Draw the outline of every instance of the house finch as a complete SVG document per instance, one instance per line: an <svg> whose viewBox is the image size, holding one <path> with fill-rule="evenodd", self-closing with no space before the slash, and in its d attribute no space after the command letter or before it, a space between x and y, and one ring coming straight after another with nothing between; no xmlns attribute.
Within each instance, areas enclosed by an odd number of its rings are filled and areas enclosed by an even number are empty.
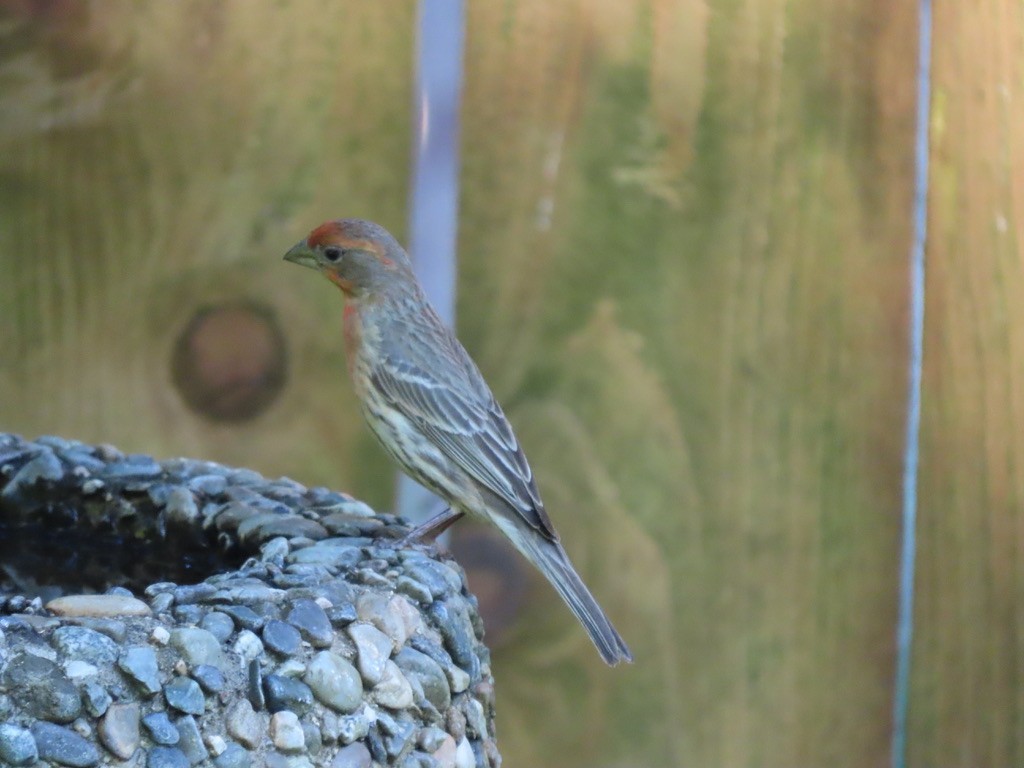
<svg viewBox="0 0 1024 768"><path fill-rule="evenodd" d="M412 532L412 538L436 535L468 512L496 525L528 560L540 569L585 628L608 665L632 660L631 652L573 568L542 503L531 470L507 420L475 364L426 299L415 276L410 259L396 240L381 226L353 218L324 223L286 253L285 259L320 271L345 294L344 337L349 372L365 418L388 454L414 479L444 499L451 507Z"/></svg>

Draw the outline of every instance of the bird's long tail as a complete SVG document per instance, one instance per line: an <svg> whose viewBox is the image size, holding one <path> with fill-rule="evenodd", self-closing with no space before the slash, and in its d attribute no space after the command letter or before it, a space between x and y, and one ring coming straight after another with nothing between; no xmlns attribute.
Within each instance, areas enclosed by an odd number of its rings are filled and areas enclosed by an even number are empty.
<svg viewBox="0 0 1024 768"><path fill-rule="evenodd" d="M564 549L558 542L543 538L539 534L512 538L522 553L543 573L587 631L605 662L613 667L621 661L632 662L633 658L628 647L574 569Z"/></svg>

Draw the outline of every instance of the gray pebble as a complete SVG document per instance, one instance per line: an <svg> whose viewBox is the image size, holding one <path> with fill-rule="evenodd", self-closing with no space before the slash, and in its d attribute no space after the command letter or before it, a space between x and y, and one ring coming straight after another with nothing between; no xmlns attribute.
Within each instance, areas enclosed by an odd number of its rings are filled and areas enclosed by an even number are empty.
<svg viewBox="0 0 1024 768"><path fill-rule="evenodd" d="M55 435L39 435L33 442L39 445L43 445L57 450L58 452L63 453L77 449L81 449L87 447L83 443Z"/></svg>
<svg viewBox="0 0 1024 768"><path fill-rule="evenodd" d="M217 592L217 588L212 584L205 582L198 583L200 584L176 586L172 592L176 603L181 604L193 604L206 602Z"/></svg>
<svg viewBox="0 0 1024 768"><path fill-rule="evenodd" d="M161 691L161 686L156 654L152 648L147 646L133 646L123 650L118 662L119 668L138 684L144 693L151 695Z"/></svg>
<svg viewBox="0 0 1024 768"><path fill-rule="evenodd" d="M299 631L292 625L272 618L264 626L262 632L263 643L274 652L284 656L291 656L300 648L301 638Z"/></svg>
<svg viewBox="0 0 1024 768"><path fill-rule="evenodd" d="M429 753L433 753L441 746L448 734L441 728L434 726L429 726L422 729L419 734L417 740L418 745L425 751Z"/></svg>
<svg viewBox="0 0 1024 768"><path fill-rule="evenodd" d="M327 609L327 615L331 622L335 626L344 626L349 624L357 619L357 613L354 605L350 602L343 602L341 603L335 603L331 608Z"/></svg>
<svg viewBox="0 0 1024 768"><path fill-rule="evenodd" d="M408 680L393 661L388 660L385 665L384 673L381 680L373 689L374 698L380 705L393 709L403 709L411 707L414 702L414 698L412 688Z"/></svg>
<svg viewBox="0 0 1024 768"><path fill-rule="evenodd" d="M277 712L271 717L269 731L271 739L276 747L285 752L300 752L305 746L304 734L295 712L285 710Z"/></svg>
<svg viewBox="0 0 1024 768"><path fill-rule="evenodd" d="M339 718L337 730L337 740L344 744L349 744L362 739L366 738L370 727L370 723L367 717L361 712L356 714L346 716Z"/></svg>
<svg viewBox="0 0 1024 768"><path fill-rule="evenodd" d="M107 486L104 482L96 478L91 478L82 484L81 490L84 495L90 495L95 494L103 490Z"/></svg>
<svg viewBox="0 0 1024 768"><path fill-rule="evenodd" d="M283 589L278 589L263 585L245 585L219 589L213 598L213 602L240 603L238 602L255 604L263 602L278 602L286 595Z"/></svg>
<svg viewBox="0 0 1024 768"><path fill-rule="evenodd" d="M322 739L320 730L312 720L308 716L303 718L300 723L304 736L304 740L306 749L309 754L315 756L321 752L322 748Z"/></svg>
<svg viewBox="0 0 1024 768"><path fill-rule="evenodd" d="M244 629L255 630L262 626L264 622L264 618L247 606L241 605L230 605L221 607L220 610L231 617L238 626Z"/></svg>
<svg viewBox="0 0 1024 768"><path fill-rule="evenodd" d="M190 526L199 517L199 511L192 493L189 489L177 486L168 493L165 504L165 514L167 521L186 527Z"/></svg>
<svg viewBox="0 0 1024 768"><path fill-rule="evenodd" d="M188 482L188 486L193 492L200 493L207 496L213 496L223 493L227 486L227 481L223 476L210 474L208 475L198 475L192 478Z"/></svg>
<svg viewBox="0 0 1024 768"><path fill-rule="evenodd" d="M284 710L288 710L300 715L305 714L314 706L313 694L309 686L299 680L272 674L266 676L263 681L263 686L267 708L270 712L274 713Z"/></svg>
<svg viewBox="0 0 1024 768"><path fill-rule="evenodd" d="M464 603L449 599L435 601L427 610L435 624L439 628L447 649L456 663L474 677L479 677L479 660L474 652L475 640Z"/></svg>
<svg viewBox="0 0 1024 768"><path fill-rule="evenodd" d="M467 725L467 734L472 738L480 739L486 737L487 733L486 724L486 720L482 704L476 699L469 697L464 697L460 703L460 708L465 716Z"/></svg>
<svg viewBox="0 0 1024 768"><path fill-rule="evenodd" d="M451 707L446 714L446 728L456 741L460 741L465 737L466 729L466 719L464 714L456 707Z"/></svg>
<svg viewBox="0 0 1024 768"><path fill-rule="evenodd" d="M415 634L410 638L409 645L433 659L443 669L447 669L455 666L451 656L444 648L441 644L423 634Z"/></svg>
<svg viewBox="0 0 1024 768"><path fill-rule="evenodd" d="M309 665L303 679L312 690L315 697L324 704L338 711L351 712L361 703L362 685L359 673L348 661L330 651L321 651L314 656Z"/></svg>
<svg viewBox="0 0 1024 768"><path fill-rule="evenodd" d="M324 710L320 718L321 722L320 729L323 742L332 743L338 741L339 733L339 717L332 710Z"/></svg>
<svg viewBox="0 0 1024 768"><path fill-rule="evenodd" d="M381 734L376 726L371 726L365 738L365 742L374 761L383 764L387 763L387 755Z"/></svg>
<svg viewBox="0 0 1024 768"><path fill-rule="evenodd" d="M27 653L13 657L2 676L2 685L8 690L17 692L19 704L32 716L60 723L68 723L78 717L82 708L79 691L52 661Z"/></svg>
<svg viewBox="0 0 1024 768"><path fill-rule="evenodd" d="M118 657L118 646L112 639L92 629L79 626L62 626L55 630L52 637L52 642L57 649L68 656L82 659L96 665L107 665L113 663Z"/></svg>
<svg viewBox="0 0 1024 768"><path fill-rule="evenodd" d="M221 692L225 686L225 679L223 673L216 667L206 664L201 664L192 668L190 673L192 678L196 680L202 689L207 693L215 694Z"/></svg>
<svg viewBox="0 0 1024 768"><path fill-rule="evenodd" d="M142 723L145 728L154 742L161 745L174 745L178 743L180 736L178 729L171 722L166 712L161 711L150 713L142 718Z"/></svg>
<svg viewBox="0 0 1024 768"><path fill-rule="evenodd" d="M316 545L291 553L288 558L288 562L292 564L306 564L327 566L342 570L349 570L363 559L363 554L360 548L349 546L334 546L325 541Z"/></svg>
<svg viewBox="0 0 1024 768"><path fill-rule="evenodd" d="M198 684L190 678L179 677L164 686L163 692L168 705L179 711L187 714L200 715L205 712L205 698Z"/></svg>
<svg viewBox="0 0 1024 768"><path fill-rule="evenodd" d="M64 473L62 465L50 449L45 449L41 453L21 467L10 480L0 495L7 498L13 498L23 489L29 488L41 481L56 482L62 479Z"/></svg>
<svg viewBox="0 0 1024 768"><path fill-rule="evenodd" d="M137 702L130 703L116 703L111 705L99 725L98 731L100 740L109 751L122 760L126 760L132 756L140 743L140 707Z"/></svg>
<svg viewBox="0 0 1024 768"><path fill-rule="evenodd" d="M153 483L146 491L147 495L154 505L161 507L165 505L168 497L173 487L165 483Z"/></svg>
<svg viewBox="0 0 1024 768"><path fill-rule="evenodd" d="M256 534L257 540L266 540L277 536L294 537L304 537L314 540L324 539L329 535L327 530L317 521L290 514L275 514L273 520L264 520L259 526ZM239 526L239 536L243 541L250 537L242 533L243 525ZM288 509L277 503L276 508L284 511Z"/></svg>
<svg viewBox="0 0 1024 768"><path fill-rule="evenodd" d="M95 682L91 681L85 684L82 688L82 700L86 710L93 718L99 718L106 712L112 701L111 696L103 686Z"/></svg>
<svg viewBox="0 0 1024 768"><path fill-rule="evenodd" d="M183 604L174 606L173 615L179 624L188 625L196 625L200 623L204 615L204 611L201 605L194 604Z"/></svg>
<svg viewBox="0 0 1024 768"><path fill-rule="evenodd" d="M248 664L247 675L247 696L252 705L255 709L260 710L265 707L265 698L262 686L262 670L258 659L254 659Z"/></svg>
<svg viewBox="0 0 1024 768"><path fill-rule="evenodd" d="M458 573L444 564L425 558L405 562L408 577L422 584L428 588L435 599L445 597L451 594L460 592L462 588L462 578Z"/></svg>
<svg viewBox="0 0 1024 768"><path fill-rule="evenodd" d="M340 749L331 763L331 768L371 768L372 759L369 751L365 745L361 743L354 743Z"/></svg>
<svg viewBox="0 0 1024 768"><path fill-rule="evenodd" d="M394 648L393 640L377 628L369 624L360 622L351 624L347 627L347 631L356 646L358 668L364 680L371 686L378 684L383 676L385 663L389 659Z"/></svg>
<svg viewBox="0 0 1024 768"><path fill-rule="evenodd" d="M75 621L79 625L99 632L108 637L119 645L124 642L127 635L127 627L124 621L111 618L82 616ZM122 595L106 595L102 597L107 601L120 600L123 607L128 607L129 601ZM146 613L138 615L148 615L148 607L141 601L131 598L134 602L146 609ZM51 610L48 603L47 608ZM120 613L116 615L125 615Z"/></svg>
<svg viewBox="0 0 1024 768"><path fill-rule="evenodd" d="M40 758L55 763L73 768L85 768L96 765L100 760L100 754L96 746L71 729L62 727L46 721L37 721L31 727L31 733L35 740Z"/></svg>
<svg viewBox="0 0 1024 768"><path fill-rule="evenodd" d="M295 658L289 658L282 662L276 669L276 674L290 678L302 676L306 670L306 665Z"/></svg>
<svg viewBox="0 0 1024 768"><path fill-rule="evenodd" d="M346 538L357 538L369 530L367 526L368 520L362 517L350 515L343 512L334 512L321 518L320 522L332 535Z"/></svg>
<svg viewBox="0 0 1024 768"><path fill-rule="evenodd" d="M62 451L62 457L68 464L76 469L80 467L85 469L90 473L97 473L102 472L105 468L105 463L83 450Z"/></svg>
<svg viewBox="0 0 1024 768"><path fill-rule="evenodd" d="M249 749L254 749L260 744L264 730L263 722L261 716L255 712L248 699L239 699L230 707L225 715L225 727L229 735Z"/></svg>
<svg viewBox="0 0 1024 768"><path fill-rule="evenodd" d="M170 609L174 601L174 595L171 593L160 593L151 599L150 606L152 612L157 614L164 613Z"/></svg>
<svg viewBox="0 0 1024 768"><path fill-rule="evenodd" d="M159 594L172 591L177 585L174 582L167 581L163 582L154 582L146 587L143 594L148 597L152 597Z"/></svg>
<svg viewBox="0 0 1024 768"><path fill-rule="evenodd" d="M391 638L396 649L403 646L408 638L408 629L403 617L398 610L398 600L405 602L403 597L393 601L388 595L377 592L367 592L359 600L357 604L357 613L361 620L372 624Z"/></svg>
<svg viewBox="0 0 1024 768"><path fill-rule="evenodd" d="M249 768L252 764L252 757L249 752L238 744L233 742L229 742L226 748L221 754L214 758L213 763L217 768Z"/></svg>
<svg viewBox="0 0 1024 768"><path fill-rule="evenodd" d="M107 477L123 479L150 478L159 475L162 471L161 466L150 457L140 454L125 456L124 460L108 463L103 472Z"/></svg>
<svg viewBox="0 0 1024 768"><path fill-rule="evenodd" d="M444 668L445 673L448 680L451 692L454 694L460 693L468 689L471 679L469 674L453 664Z"/></svg>
<svg viewBox="0 0 1024 768"><path fill-rule="evenodd" d="M401 763L401 768L439 768L440 762L432 756L419 751L413 751L404 757Z"/></svg>
<svg viewBox="0 0 1024 768"><path fill-rule="evenodd" d="M156 746L149 750L146 764L147 768L190 768L190 762L184 753L179 749L175 747L161 746Z"/></svg>
<svg viewBox="0 0 1024 768"><path fill-rule="evenodd" d="M360 568L354 572L353 576L361 583L371 587L386 589L391 589L393 586L390 580L386 577L368 568Z"/></svg>
<svg viewBox="0 0 1024 768"><path fill-rule="evenodd" d="M196 765L209 757L209 753L203 742L201 734L195 720L190 714L178 719L175 724L178 731L180 739L177 746L186 756L192 765Z"/></svg>
<svg viewBox="0 0 1024 768"><path fill-rule="evenodd" d="M234 623L228 614L218 611L212 611L205 616L200 623L200 627L208 631L221 642L226 641L234 631Z"/></svg>
<svg viewBox="0 0 1024 768"><path fill-rule="evenodd" d="M394 762L398 762L401 756L412 749L417 729L415 724L407 720L397 720L391 732L384 739L385 749Z"/></svg>
<svg viewBox="0 0 1024 768"><path fill-rule="evenodd" d="M185 627L171 630L170 644L178 650L188 665L193 666L201 664L209 664L222 669L226 666L220 643L215 636L205 629Z"/></svg>
<svg viewBox="0 0 1024 768"><path fill-rule="evenodd" d="M324 610L314 600L303 599L294 601L287 617L287 622L297 628L303 637L315 647L325 648L330 646L334 638L332 626Z"/></svg>
<svg viewBox="0 0 1024 768"><path fill-rule="evenodd" d="M0 760L10 765L17 766L28 765L37 761L38 755L36 743L30 731L11 723L2 723L0 727Z"/></svg>
<svg viewBox="0 0 1024 768"><path fill-rule="evenodd" d="M407 677L418 680L428 701L442 713L451 705L451 692L448 681L443 670L435 661L425 654L410 647L405 647L395 656L395 662Z"/></svg>
<svg viewBox="0 0 1024 768"><path fill-rule="evenodd" d="M396 582L396 587L397 591L404 593L420 603L429 604L434 599L431 591L427 586L416 580L404 575L398 578Z"/></svg>
<svg viewBox="0 0 1024 768"><path fill-rule="evenodd" d="M288 538L278 537L265 542L260 549L260 561L273 563L280 568L284 568L285 559L291 549Z"/></svg>
<svg viewBox="0 0 1024 768"><path fill-rule="evenodd" d="M228 474L232 482L241 485L261 485L265 482L265 478L259 473L254 470L246 468L238 468L236 469L230 469Z"/></svg>

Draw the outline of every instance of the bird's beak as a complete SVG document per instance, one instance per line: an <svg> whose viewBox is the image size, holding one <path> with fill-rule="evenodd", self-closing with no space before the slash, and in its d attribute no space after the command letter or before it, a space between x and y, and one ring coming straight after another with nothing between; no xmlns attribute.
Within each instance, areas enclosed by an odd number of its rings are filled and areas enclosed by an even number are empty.
<svg viewBox="0 0 1024 768"><path fill-rule="evenodd" d="M317 269L319 265L314 253L305 240L302 240L290 249L284 256L285 260L304 266Z"/></svg>

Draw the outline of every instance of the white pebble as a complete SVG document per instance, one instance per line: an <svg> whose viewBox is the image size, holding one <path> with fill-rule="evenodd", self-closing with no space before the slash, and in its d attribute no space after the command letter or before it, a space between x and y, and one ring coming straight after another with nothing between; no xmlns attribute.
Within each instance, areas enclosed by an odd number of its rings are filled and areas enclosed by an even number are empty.
<svg viewBox="0 0 1024 768"><path fill-rule="evenodd" d="M475 768L476 763L473 751L466 737L463 737L456 749L455 754L455 768Z"/></svg>
<svg viewBox="0 0 1024 768"><path fill-rule="evenodd" d="M278 666L276 673L283 677L300 677L306 672L306 666L301 662L296 659L287 659Z"/></svg>
<svg viewBox="0 0 1024 768"><path fill-rule="evenodd" d="M86 678L92 677L98 674L98 668L91 664L78 659L67 662L64 666L65 673L70 680L82 680Z"/></svg>
<svg viewBox="0 0 1024 768"><path fill-rule="evenodd" d="M305 746L304 734L295 713L287 710L275 713L271 718L269 730L271 738L277 748L287 752L296 752L302 750Z"/></svg>
<svg viewBox="0 0 1024 768"><path fill-rule="evenodd" d="M160 645L165 645L169 642L170 636L169 631L162 626L156 626L153 630L149 638L154 642Z"/></svg>
<svg viewBox="0 0 1024 768"><path fill-rule="evenodd" d="M225 751L227 746L224 738L216 734L209 734L204 737L204 742L214 757L217 757Z"/></svg>
<svg viewBox="0 0 1024 768"><path fill-rule="evenodd" d="M241 657L243 667L247 666L249 662L262 654L264 649L263 644L259 637L249 630L242 630L239 634L233 647L234 652Z"/></svg>

